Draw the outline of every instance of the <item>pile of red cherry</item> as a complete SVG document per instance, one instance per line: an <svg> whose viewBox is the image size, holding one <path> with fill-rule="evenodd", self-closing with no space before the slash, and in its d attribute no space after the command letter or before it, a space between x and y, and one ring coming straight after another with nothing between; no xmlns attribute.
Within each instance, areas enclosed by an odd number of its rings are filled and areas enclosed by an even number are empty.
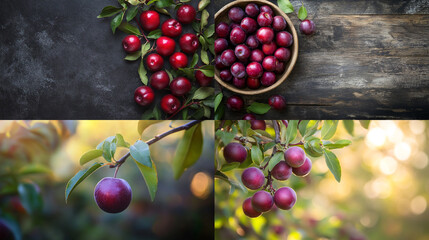
<svg viewBox="0 0 429 240"><path fill-rule="evenodd" d="M272 8L266 5L259 6L254 3L248 3L244 9L237 7L233 7L229 9L228 16L231 21L230 24L223 22L217 24L215 30L217 38L214 43L214 49L216 54L215 65L219 71L219 77L224 81L232 84L238 88L245 88L256 89L261 86L266 87L273 85L277 80L276 74L282 74L285 70L286 65L291 56L291 52L289 48L293 43L293 36L286 30L287 24L286 20L281 16L275 16Z"/></svg>
<svg viewBox="0 0 429 240"><path fill-rule="evenodd" d="M200 44L197 35L190 33L186 33L182 35L182 24L191 24L195 19L196 15L196 11L193 6L185 4L179 7L176 14L177 20L172 18L167 20L162 23L161 28L162 36L156 40L156 53L151 53L147 55L144 62L145 66L149 71L153 72L149 80L149 86L141 86L136 89L134 95L134 99L140 106L148 106L154 101L155 95L153 89L162 90L169 88L171 93L164 96L161 100L161 109L168 114L172 114L179 110L181 106L181 102L177 97L184 96L189 93L192 87L191 81L187 78L182 76L177 77L170 84L170 79L168 73L164 70L164 61L163 57L169 57L170 66L174 69L185 68L188 66L188 58L186 54L192 54L196 52ZM141 27L144 31L149 32L156 30L160 25L160 16L156 11L150 10L142 12L140 16L140 23ZM140 39L134 35L129 35L123 39L122 43L124 50L128 53L133 53L140 50L142 45ZM213 77L208 77L198 70L195 73L195 77L198 83L202 87L211 85ZM175 52L176 46L176 42L173 38L179 37L179 45L182 52Z"/></svg>

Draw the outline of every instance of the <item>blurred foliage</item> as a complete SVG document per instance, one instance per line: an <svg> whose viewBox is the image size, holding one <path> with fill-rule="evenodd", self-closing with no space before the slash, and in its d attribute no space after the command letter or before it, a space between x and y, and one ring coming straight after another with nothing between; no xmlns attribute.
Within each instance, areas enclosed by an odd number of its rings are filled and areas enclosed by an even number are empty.
<svg viewBox="0 0 429 240"><path fill-rule="evenodd" d="M212 169L214 136L213 131L213 122L208 121L201 123L204 139L203 154L195 164L187 169L179 180L175 180L171 166L177 145L185 132L175 133L150 146L152 160L156 162L159 180L156 201L152 203L142 175L135 165L127 162L121 166L118 176L128 181L133 191L133 199L128 209L119 214L108 214L99 209L93 199L93 191L97 182L107 176L113 176L115 168L103 168L94 173L75 189L67 204L64 200L64 190L67 182L79 169L80 156L108 137L120 133L132 143L141 138L145 141L161 133L185 123L181 121L170 121L158 122L146 128L143 137L138 131L138 121L0 121L0 234L4 224L15 233L16 239L101 239L173 239L192 238L206 239L213 237L213 173ZM117 151L115 156L122 156L128 151L124 148Z"/></svg>
<svg viewBox="0 0 429 240"><path fill-rule="evenodd" d="M341 161L342 175L340 184L329 171L323 158L310 157L314 163L310 175L304 178L292 177L288 180L279 184L289 186L297 190L298 200L295 206L289 211L275 210L253 219L245 217L241 205L244 200L252 195L252 191L244 192L238 187L233 188L222 179L215 179L215 239L379 239L429 239L429 231L426 227L429 223L429 211L426 210L429 197L428 155L429 151L429 121L360 121L340 121L338 129L332 140L349 139L353 143L348 147L335 151ZM227 172L228 177L241 184L240 176L243 169L236 169ZM221 155L222 149L218 148L216 155ZM273 131L268 128L267 132Z"/></svg>

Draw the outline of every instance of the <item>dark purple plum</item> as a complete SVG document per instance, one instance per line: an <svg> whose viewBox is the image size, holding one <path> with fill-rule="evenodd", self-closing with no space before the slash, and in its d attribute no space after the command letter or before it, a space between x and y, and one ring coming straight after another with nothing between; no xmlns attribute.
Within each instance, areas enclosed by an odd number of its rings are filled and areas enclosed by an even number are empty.
<svg viewBox="0 0 429 240"><path fill-rule="evenodd" d="M245 114L242 118L242 120L256 120L256 116L250 113Z"/></svg>
<svg viewBox="0 0 429 240"><path fill-rule="evenodd" d="M227 99L227 103L226 104L228 108L234 111L239 111L243 109L244 103L243 99L239 96L235 95L233 96L231 96Z"/></svg>
<svg viewBox="0 0 429 240"><path fill-rule="evenodd" d="M252 205L254 209L258 212L265 212L269 211L272 207L274 203L273 196L272 198L271 194L263 190L262 190L255 193L252 198Z"/></svg>
<svg viewBox="0 0 429 240"><path fill-rule="evenodd" d="M230 70L232 75L237 78L242 78L246 77L246 68L243 63L239 62L237 62L232 65Z"/></svg>
<svg viewBox="0 0 429 240"><path fill-rule="evenodd" d="M280 48L279 48L274 52L274 56L280 61L285 62L289 61L290 57L291 57L291 53L289 49L288 48L284 48L282 47Z"/></svg>
<svg viewBox="0 0 429 240"><path fill-rule="evenodd" d="M268 27L261 27L261 28L257 30L256 36L260 43L265 44L272 42L274 38L274 33L273 29L272 29Z"/></svg>
<svg viewBox="0 0 429 240"><path fill-rule="evenodd" d="M262 50L263 51L265 55L273 55L277 48L277 44L276 46L275 42L270 42L272 43L264 44L263 43Z"/></svg>
<svg viewBox="0 0 429 240"><path fill-rule="evenodd" d="M282 31L286 28L287 24L286 20L281 16L275 16L273 19L273 21L272 26L275 31Z"/></svg>
<svg viewBox="0 0 429 240"><path fill-rule="evenodd" d="M255 35L253 35L249 36L246 40L246 45L251 49L256 49L259 45L259 41Z"/></svg>
<svg viewBox="0 0 429 240"><path fill-rule="evenodd" d="M228 67L232 65L236 60L236 57L234 51L232 49L228 49L224 51L223 51L221 55L221 60L222 64Z"/></svg>
<svg viewBox="0 0 429 240"><path fill-rule="evenodd" d="M250 197L243 202L242 208L245 215L251 218L255 218L261 215L261 212L256 211L253 207L252 204L252 198Z"/></svg>
<svg viewBox="0 0 429 240"><path fill-rule="evenodd" d="M280 31L282 32L278 32L276 36L276 44L281 47L288 47L292 45L293 43L293 37L289 32L285 31Z"/></svg>
<svg viewBox="0 0 429 240"><path fill-rule="evenodd" d="M215 59L215 67L220 70L227 68L228 67L224 65L221 60L221 55L217 55Z"/></svg>
<svg viewBox="0 0 429 240"><path fill-rule="evenodd" d="M260 63L256 62L251 62L251 63L247 65L246 70L248 76L252 78L257 78L261 77L263 72L263 68Z"/></svg>
<svg viewBox="0 0 429 240"><path fill-rule="evenodd" d="M295 192L292 188L288 187L283 187L278 189L277 189L274 195L274 199L275 205L279 208L284 210L288 210L292 208L294 205L297 199L296 193Z"/></svg>
<svg viewBox="0 0 429 240"><path fill-rule="evenodd" d="M276 81L276 77L274 73L272 72L264 72L260 80L261 80L261 85L267 87L273 85Z"/></svg>
<svg viewBox="0 0 429 240"><path fill-rule="evenodd" d="M230 28L228 24L224 22L222 22L217 25L216 26L215 32L216 32L217 37L222 38L227 38L229 34Z"/></svg>
<svg viewBox="0 0 429 240"><path fill-rule="evenodd" d="M286 106L286 101L284 97L280 95L273 95L269 98L268 102L271 107L277 110L281 110L285 108Z"/></svg>
<svg viewBox="0 0 429 240"><path fill-rule="evenodd" d="M237 45L242 43L245 42L246 38L246 34L242 28L240 27L236 27L232 29L230 33L230 40L232 44Z"/></svg>
<svg viewBox="0 0 429 240"><path fill-rule="evenodd" d="M246 78L238 78L234 77L233 80L233 85L238 88L241 89L242 89L246 87Z"/></svg>
<svg viewBox="0 0 429 240"><path fill-rule="evenodd" d="M217 38L214 42L214 50L216 54L222 53L222 52L228 48L228 41L226 39L222 38Z"/></svg>
<svg viewBox="0 0 429 240"><path fill-rule="evenodd" d="M270 72L275 71L278 60L273 56L268 56L266 57L265 57L262 63L262 66L265 70Z"/></svg>
<svg viewBox="0 0 429 240"><path fill-rule="evenodd" d="M234 7L230 9L228 13L228 16L231 21L238 23L244 18L245 14L245 13L242 8L236 7Z"/></svg>
<svg viewBox="0 0 429 240"><path fill-rule="evenodd" d="M256 78L248 77L246 83L248 88L253 89L258 89L260 86L260 82L259 78Z"/></svg>
<svg viewBox="0 0 429 240"><path fill-rule="evenodd" d="M259 26L263 27L267 27L271 26L272 22L273 22L273 18L272 14L271 14L267 12L262 12L258 15L257 20L257 22Z"/></svg>
<svg viewBox="0 0 429 240"><path fill-rule="evenodd" d="M285 69L285 67L286 67L284 62L278 61L277 61L275 73L280 74L284 73Z"/></svg>
<svg viewBox="0 0 429 240"><path fill-rule="evenodd" d="M232 79L232 75L230 71L231 70L226 69L221 71L220 71L219 75L222 80L226 82L230 82Z"/></svg>
<svg viewBox="0 0 429 240"><path fill-rule="evenodd" d="M124 211L129 205L131 201L132 197L132 191L130 186L127 181L123 179L117 178L106 177L98 182L94 190L94 198L99 208L106 212L111 213L118 213Z"/></svg>
<svg viewBox="0 0 429 240"><path fill-rule="evenodd" d="M262 187L265 181L265 177L263 172L259 168L253 167L251 167L244 170L241 176L242 183L248 188L252 190L254 190L258 189Z"/></svg>
<svg viewBox="0 0 429 240"><path fill-rule="evenodd" d="M251 52L249 48L245 45L243 44L239 44L241 45L237 45L234 52L235 52L235 55L239 61L243 61L241 62L247 61L250 56Z"/></svg>
<svg viewBox="0 0 429 240"><path fill-rule="evenodd" d="M249 3L245 8L245 12L248 16L253 18L257 17L260 11L259 10L259 6L254 3Z"/></svg>
<svg viewBox="0 0 429 240"><path fill-rule="evenodd" d="M311 35L315 33L316 29L316 27L313 21L308 19L306 19L300 23L299 28L300 32L306 35Z"/></svg>
<svg viewBox="0 0 429 240"><path fill-rule="evenodd" d="M271 7L267 5L264 5L260 7L260 12L266 12L272 15L273 15L273 11Z"/></svg>
<svg viewBox="0 0 429 240"><path fill-rule="evenodd" d="M246 160L247 156L247 151L245 147L239 143L235 142L231 142L233 143L230 143L224 147L223 154L225 159L228 163L233 162L240 162L240 163Z"/></svg>
<svg viewBox="0 0 429 240"><path fill-rule="evenodd" d="M250 61L255 62L260 62L260 64L263 60L265 56L261 49L256 49L252 51L250 57Z"/></svg>
<svg viewBox="0 0 429 240"><path fill-rule="evenodd" d="M312 164L311 160L307 157L306 158L304 164L299 167L295 168L292 169L293 173L297 176L303 177L307 175L308 175L311 170L312 166Z"/></svg>
<svg viewBox="0 0 429 240"><path fill-rule="evenodd" d="M295 168L297 168L303 165L305 161L306 158L304 150L302 148L295 146L288 148L284 153L284 157L287 164L292 167Z"/></svg>
<svg viewBox="0 0 429 240"><path fill-rule="evenodd" d="M256 130L265 130L266 128L266 124L264 120L252 120L250 121L251 127L251 129Z"/></svg>
<svg viewBox="0 0 429 240"><path fill-rule="evenodd" d="M253 33L257 30L258 26L257 22L253 19L249 17L246 17L242 19L240 26L247 34L249 34Z"/></svg>
<svg viewBox="0 0 429 240"><path fill-rule="evenodd" d="M275 165L271 172L272 177L278 180L283 181L289 179L292 173L292 169L285 161L281 161Z"/></svg>

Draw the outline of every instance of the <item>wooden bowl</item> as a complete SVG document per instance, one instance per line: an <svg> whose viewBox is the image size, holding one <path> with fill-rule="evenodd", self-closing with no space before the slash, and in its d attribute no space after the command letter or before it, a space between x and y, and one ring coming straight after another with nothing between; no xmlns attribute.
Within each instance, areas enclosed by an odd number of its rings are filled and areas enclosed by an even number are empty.
<svg viewBox="0 0 429 240"><path fill-rule="evenodd" d="M275 88L285 81L291 72L296 62L298 55L298 37L296 31L292 22L289 18L279 7L272 3L268 1L262 0L235 0L221 8L215 15L215 24L222 22L230 23L228 16L228 12L230 8L235 7L240 7L244 10L245 6L250 3L254 3L259 6L266 5L270 6L273 10L275 15L279 15L284 17L287 22L287 26L286 30L292 34L293 38L293 44L290 48L291 52L291 59L287 62L284 74L276 74L277 80L273 85L254 90L248 88L240 89L231 84L227 83L220 79L219 75L219 71L215 68L215 78L218 83L222 86L233 92L246 95L252 95L264 93L269 91Z"/></svg>

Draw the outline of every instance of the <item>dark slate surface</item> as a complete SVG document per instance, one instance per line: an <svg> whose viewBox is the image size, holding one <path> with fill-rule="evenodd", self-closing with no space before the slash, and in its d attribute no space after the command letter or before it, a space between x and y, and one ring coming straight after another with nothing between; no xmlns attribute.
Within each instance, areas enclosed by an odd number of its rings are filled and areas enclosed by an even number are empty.
<svg viewBox="0 0 429 240"><path fill-rule="evenodd" d="M110 28L110 19L97 19L96 17L104 6L111 5L117 5L117 1L111 0L93 0L89 1L79 0L54 0L34 1L18 0L14 1L0 1L0 119L140 119L144 109L135 104L133 98L134 91L141 83L137 72L138 62L130 63L123 60L125 55L120 42L126 34L121 32L113 35ZM209 12L214 14L214 6L208 6ZM190 25L186 31L192 31Z"/></svg>
<svg viewBox="0 0 429 240"><path fill-rule="evenodd" d="M245 96L245 102L249 104L254 101L267 103L270 95L277 94L285 96L289 107L282 111L273 110L257 118L264 119L406 119L429 119L429 113L429 0L383 0L379 1L365 0L350 1L346 0L305 0L305 4L309 13L309 18L314 20L318 29L314 36L302 36L299 32L299 56L295 67L288 79L276 89L268 93L252 96ZM224 119L241 119L245 112L232 112L228 111ZM294 15L289 14L297 30L300 21ZM220 8L230 1L219 0L214 3ZM292 0L293 5L297 8L301 6L300 1ZM223 95L230 96L231 92L225 90Z"/></svg>

